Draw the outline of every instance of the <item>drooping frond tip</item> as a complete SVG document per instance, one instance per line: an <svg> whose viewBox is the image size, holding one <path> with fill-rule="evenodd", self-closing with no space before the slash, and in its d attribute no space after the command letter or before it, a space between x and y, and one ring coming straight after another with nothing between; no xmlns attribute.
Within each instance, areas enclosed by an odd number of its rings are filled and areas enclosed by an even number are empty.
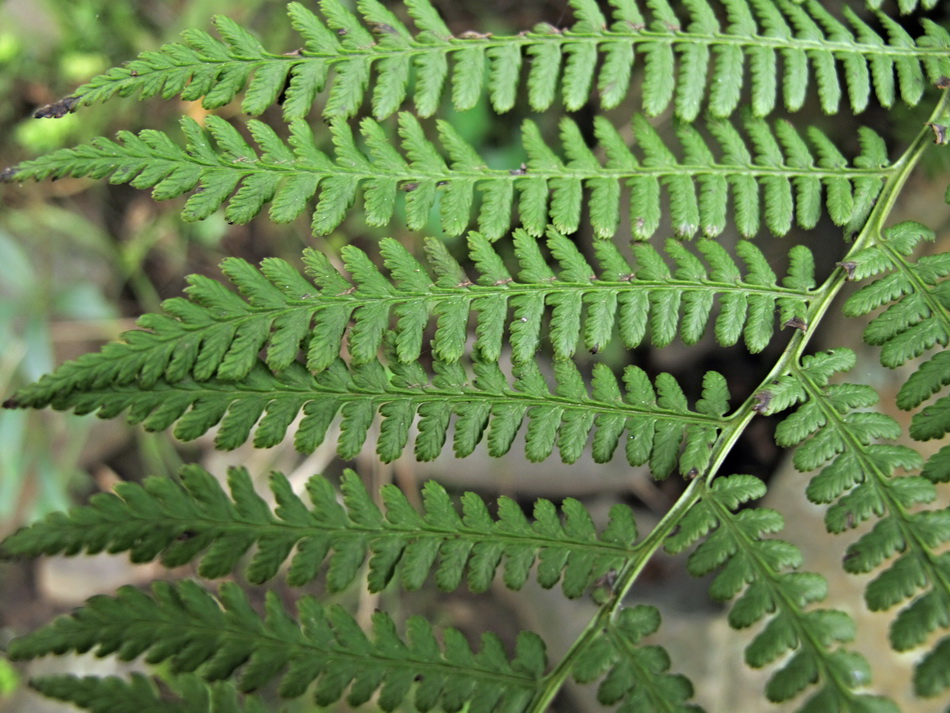
<svg viewBox="0 0 950 713"><path fill-rule="evenodd" d="M750 88L753 112L764 117L781 102L793 112L805 103L808 85L815 86L824 112L836 113L845 92L855 113L867 108L872 90L886 108L899 96L912 106L920 100L927 80L933 83L950 74L950 33L932 21L922 20L923 33L916 41L898 22L881 13L872 24L845 7L843 22L816 0L802 2L750 0L693 0L677 13L667 0L650 0L644 12L635 0L610 0L608 8L593 0L571 0L575 22L564 29L544 23L512 37L465 32L455 37L428 0L406 0L405 8L416 26L415 32L378 0L358 0L355 15L338 0L320 0L321 17L295 1L287 7L293 25L305 43L291 52L271 52L236 21L220 15L214 21L221 40L199 30L186 30L181 43L168 44L91 80L72 96L40 112L44 116L59 116L76 107L122 95L181 97L214 109L232 101L243 91L242 110L253 115L280 101L287 119L302 117L320 100L327 118L351 118L368 101L377 120L395 113L411 97L418 115L431 116L447 94L457 111L472 108L485 93L498 113L513 108L523 80L531 110L548 110L559 91L566 109L573 111L587 104L593 91L604 109L617 106L628 96L637 65L643 66L642 109L649 115L660 115L672 103L679 118L692 122L705 106L713 116L726 117L739 107L745 84ZM901 11L911 11L917 0L900 0Z"/></svg>

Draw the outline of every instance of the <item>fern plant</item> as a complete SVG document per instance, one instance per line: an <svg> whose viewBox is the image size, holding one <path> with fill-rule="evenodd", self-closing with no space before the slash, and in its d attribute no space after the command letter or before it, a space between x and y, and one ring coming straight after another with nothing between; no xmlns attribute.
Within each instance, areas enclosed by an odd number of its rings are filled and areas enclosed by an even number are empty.
<svg viewBox="0 0 950 713"><path fill-rule="evenodd" d="M218 39L200 29L96 78L36 116L54 117L121 96L199 101L209 111L237 101L246 115L281 106L283 121L181 118L182 140L152 129L54 152L4 170L4 181L87 176L150 190L157 201L184 196L183 218L201 221L222 208L229 222L291 221L308 212L315 235L335 231L352 212L374 227L398 221L422 231L436 211L443 236L466 235L466 255L428 237L422 258L393 238L378 241L378 256L348 244L338 255L307 249L300 268L276 257L255 265L230 257L220 266L230 285L201 276L120 339L57 369L7 398L6 408L51 408L127 419L190 441L214 429L217 448L272 447L289 438L305 454L332 437L343 460L363 452L374 422L378 458L434 460L451 440L456 457L470 456L483 440L491 456L507 454L521 431L530 461L623 458L661 478L680 478L679 496L653 529L640 534L631 507L618 503L599 527L579 499L537 500L530 516L511 498L456 497L434 481L423 486L420 502L391 484L375 494L349 469L338 482L314 475L304 500L278 472L264 498L242 467L229 471L226 486L198 465L116 489L12 534L2 545L6 556L127 552L133 562L195 563L200 578L223 579L240 570L252 586L283 577L296 588L322 577L330 594L360 585L375 593L389 587L487 590L496 581L516 591L530 578L573 599L592 592L598 611L566 653L551 661L539 635L522 631L509 651L492 631L474 647L460 631L377 611L367 632L348 611L304 594L292 610L271 591L260 612L237 583L158 582L147 593L127 586L12 642L8 654L19 660L76 650L170 665L172 695L141 673L127 679L48 676L32 682L39 691L93 711L260 711L266 704L257 692L273 684L281 697L398 708L541 713L570 680L597 686L597 700L622 711L696 711L691 683L659 646L642 643L661 625L655 607L627 603L645 567L661 551L684 552L692 575L715 573L709 589L737 630L758 626L745 649L746 664L774 668L764 696L803 711L895 712L895 703L876 693L849 614L820 606L828 587L821 574L806 572L797 546L772 536L784 527L781 513L753 505L767 490L759 476L726 472L724 462L755 418L784 412L774 440L793 454L808 499L824 507L828 533L845 534L870 521L847 549L845 571L872 574L864 599L871 611L889 611L891 647L915 653L914 694L939 701L950 687L950 512L938 502L950 474L950 447L915 447L949 432L950 253L920 254L935 232L918 222L894 222L893 209L924 151L947 144L950 30L932 13L936 0L844 3L839 13L813 0L570 1L575 21L564 27L542 24L513 36L452 32L428 0L406 0L403 6L321 0L318 13L294 1L287 12L304 45L291 52L271 52L233 19L215 18ZM706 372L698 393L633 361L616 369L601 350L697 344L710 330L719 344L772 355L768 373L748 397L737 398L719 372ZM546 138L547 116L522 122L523 164L495 168L439 113L469 109L485 98L499 115L524 102L532 113L635 107L630 121L560 116L556 143ZM874 388L841 380L859 358L844 345L814 353L808 345L833 309L865 322L864 338L887 368L904 367L895 407L913 412L908 432L881 411ZM917 106L930 118L895 152L871 128L855 127L851 143L799 121L809 105L837 114L846 98L851 115ZM825 276L801 237L827 217L842 239L822 247L837 263ZM762 250L770 235L790 237L781 278ZM330 128L309 119L316 106Z"/></svg>

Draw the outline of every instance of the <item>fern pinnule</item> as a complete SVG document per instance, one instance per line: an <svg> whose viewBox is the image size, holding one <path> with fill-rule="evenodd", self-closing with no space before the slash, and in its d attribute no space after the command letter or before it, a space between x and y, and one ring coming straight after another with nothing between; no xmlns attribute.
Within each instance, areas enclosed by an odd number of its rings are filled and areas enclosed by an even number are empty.
<svg viewBox="0 0 950 713"><path fill-rule="evenodd" d="M811 79L825 113L838 112L843 89L837 74L840 66L853 112L866 109L872 84L882 105L892 106L898 93L907 104L916 105L924 92L925 74L931 83L948 74L950 35L934 22L923 21L923 33L916 41L897 23L880 14L887 41L861 17L845 8L846 26L815 0L771 2L746 0L692 1L680 16L665 2L649 2L645 14L631 0L610 0L611 22L594 0L571 0L576 23L563 30L544 24L513 37L467 33L455 38L427 0L405 3L419 32L414 33L377 0L360 0L355 16L337 0L321 0L322 19L296 1L287 5L291 21L305 45L290 53L270 53L248 32L225 15L214 18L220 40L200 30L186 30L182 43L167 44L90 81L65 100L40 111L40 116L59 116L69 110L121 96L199 99L207 110L222 107L243 92L242 111L256 115L280 101L286 120L305 116L324 91L323 113L326 118L352 118L368 98L375 118L383 119L399 110L411 95L418 115L432 116L448 93L456 110L471 109L485 92L496 112L510 111L519 91L521 67L528 60L526 87L529 106L539 112L551 108L559 89L565 108L572 112L587 104L594 89L604 109L617 107L628 95L632 67L638 54L643 62L642 106L647 115L658 116L672 103L679 118L691 122L699 116L708 89L708 111L714 116L728 116L738 108L744 83L751 85L753 112L763 117L778 105L779 55L783 62L782 103L792 112L802 108ZM913 0L900 0L904 12ZM724 28L717 16L728 19Z"/></svg>
<svg viewBox="0 0 950 713"><path fill-rule="evenodd" d="M346 122L332 124L333 157L316 148L311 128L302 120L292 122L287 143L262 121L250 120L246 125L258 148L252 148L233 125L214 115L207 116L205 130L189 117L180 122L188 143L183 150L161 131L119 132L119 143L101 137L84 146L59 150L11 168L6 180L93 176L152 190L159 201L192 192L181 213L186 220L203 220L224 205L227 221L246 224L270 204L269 217L276 222L290 222L307 210L318 191L311 226L316 235L336 229L357 202L360 189L366 222L381 226L391 222L402 192L408 227L423 230L438 198L443 231L451 235L461 235L475 218L475 189L480 193L479 230L493 241L509 231L515 206L526 231L542 235L550 222L563 233L577 232L585 203L596 236L612 237L621 218L621 190L629 188L629 213L634 237L645 240L658 230L663 209L660 186L666 189L671 225L679 236L718 236L729 222L727 206L731 195L736 228L744 236L756 235L762 222L776 235L787 234L795 221L802 228L814 228L825 206L834 223L854 229L864 221L892 168L882 139L869 129L859 128L861 151L852 165L820 130L810 128L805 140L790 123L746 117L743 123L748 140L727 120L711 121L708 126L718 150L689 123L675 124L683 155L680 160L644 117L636 114L631 122L639 157L610 122L598 116L593 127L599 146L589 148L577 124L565 117L559 127L564 160L544 140L536 123L525 121L521 140L527 157L524 168L491 169L446 121L436 122L441 151L427 138L417 118L403 112L398 129L403 154L395 150L383 126L368 118L361 122L362 149ZM598 149L607 156L603 162L596 157Z"/></svg>
<svg viewBox="0 0 950 713"><path fill-rule="evenodd" d="M410 507L405 495L391 484L383 488L381 511L353 471L345 471L341 482L342 500L328 480L316 475L306 483L311 506L304 505L282 474L272 473L269 485L277 504L273 511L255 491L247 470L233 467L228 473L229 498L216 478L197 466L185 466L178 482L167 478L149 477L143 484L121 483L113 494L101 494L67 514L55 513L6 539L2 549L8 556L127 552L134 563L160 559L168 568L195 562L202 577L225 577L242 566L249 581L259 584L274 578L286 561L288 582L303 587L325 570L328 591L341 592L361 577L368 562L366 587L379 592L397 578L405 589L418 590L431 574L441 590L454 590L466 579L471 591L486 592L502 567L504 585L519 590L539 563L534 575L545 589L561 582L567 597L578 598L611 568L618 568L636 548L637 531L630 508L617 504L606 527L598 532L583 505L569 498L558 508L548 500L538 499L530 521L515 501L502 496L494 518L483 500L472 492L462 496L460 514L445 489L431 481L422 488L423 511ZM256 549L245 565L241 564L251 547Z"/></svg>
<svg viewBox="0 0 950 713"><path fill-rule="evenodd" d="M801 444L793 459L795 467L804 472L820 469L805 491L811 502L830 505L826 515L827 530L837 534L848 530L873 517L880 518L873 528L849 546L843 562L847 572L868 573L888 564L866 588L865 601L872 611L883 611L910 600L894 618L890 631L891 645L900 652L922 645L934 630L947 627L947 621L936 613L950 606L950 558L932 553L950 540L950 510L921 510L918 506L935 502L937 495L933 482L919 475L895 476L896 469L915 471L923 466L922 456L910 448L876 441L897 439L902 433L899 424L887 415L863 410L875 405L879 396L868 386L827 383L835 372L852 368L856 359L850 350L837 350L802 360L800 376L790 375L778 381L776 388L795 382L795 400L806 402L780 424L776 432L776 442L785 448ZM918 664L915 685L918 695L934 696L942 689L934 683L935 656L944 665L950 665L946 650L937 646ZM930 673L928 677L920 670L925 661ZM923 676L929 683L918 682Z"/></svg>
<svg viewBox="0 0 950 713"><path fill-rule="evenodd" d="M339 606L324 607L310 595L297 600L297 621L285 609L274 592L267 592L264 617L255 612L243 591L231 581L221 585L217 600L195 583L187 580L176 583L155 582L150 595L131 587L121 587L114 598L101 596L89 600L82 608L19 640L9 648L12 657L21 660L54 653L95 651L100 657L114 652L125 661L144 655L151 664L168 661L173 672L196 672L208 682L235 676L242 691L253 692L279 679L278 692L284 699L304 696L314 682L316 704L326 707L344 697L353 707L365 702L379 690L378 704L384 711L394 710L410 693L420 669L428 672L415 688L414 697L417 707L427 709L441 701L450 710L469 703L468 710L489 713L517 713L534 692L546 666L545 645L535 634L519 633L516 657L510 661L499 638L491 633L483 635L479 652L473 652L462 633L452 628L441 632L442 644L437 641L430 625L418 616L407 621L407 637L400 637L391 618L382 612L374 613L371 635L364 633L354 619Z"/></svg>

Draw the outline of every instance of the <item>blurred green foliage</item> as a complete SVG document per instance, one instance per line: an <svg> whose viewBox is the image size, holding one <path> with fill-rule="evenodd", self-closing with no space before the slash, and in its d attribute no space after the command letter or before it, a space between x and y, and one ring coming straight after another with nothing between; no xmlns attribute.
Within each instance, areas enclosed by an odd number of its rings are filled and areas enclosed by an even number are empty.
<svg viewBox="0 0 950 713"><path fill-rule="evenodd" d="M181 290L180 276L194 270L194 263L212 265L218 262L217 246L228 229L222 217L194 225L181 224L174 205L142 208L148 198L90 182L64 181L50 194L49 187L9 186L0 191L0 264L5 268L0 288L0 394L7 394L96 343L121 332L117 319L157 307L160 300ZM96 74L177 38L184 27L207 25L212 14L225 13L258 28L263 38L279 46L288 42L283 1L244 2L239 9L225 0L188 0L125 2L110 0L10 0L0 5L0 95L9 99L0 103L0 166L113 131L146 124L173 130L180 107L154 107L128 101L120 113L113 107L97 107L55 120L32 119L35 109L59 99ZM96 420L64 414L0 411L0 532L70 505L72 490L86 486L82 454L95 434ZM142 433L134 445L144 468L175 467L173 451L165 437Z"/></svg>

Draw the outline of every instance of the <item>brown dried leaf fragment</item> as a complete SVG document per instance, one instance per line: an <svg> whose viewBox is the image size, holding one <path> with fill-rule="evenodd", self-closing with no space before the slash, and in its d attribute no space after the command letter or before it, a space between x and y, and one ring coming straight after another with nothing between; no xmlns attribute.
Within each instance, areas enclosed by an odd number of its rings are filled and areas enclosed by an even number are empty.
<svg viewBox="0 0 950 713"><path fill-rule="evenodd" d="M72 95L64 98L58 101L40 108L35 111L33 116L38 119L47 118L60 118L74 111L77 107L80 97L76 95Z"/></svg>
<svg viewBox="0 0 950 713"><path fill-rule="evenodd" d="M945 145L950 143L950 135L948 135L948 128L946 125L929 122L927 124L932 130L934 134L934 143L940 145Z"/></svg>
<svg viewBox="0 0 950 713"><path fill-rule="evenodd" d="M803 332L807 331L807 324L801 317L795 316L785 322L783 325L784 328L792 328L797 329Z"/></svg>
<svg viewBox="0 0 950 713"><path fill-rule="evenodd" d="M857 263L850 261L846 261L842 262L836 263L836 266L842 268L846 273L848 280L853 280L854 278Z"/></svg>

